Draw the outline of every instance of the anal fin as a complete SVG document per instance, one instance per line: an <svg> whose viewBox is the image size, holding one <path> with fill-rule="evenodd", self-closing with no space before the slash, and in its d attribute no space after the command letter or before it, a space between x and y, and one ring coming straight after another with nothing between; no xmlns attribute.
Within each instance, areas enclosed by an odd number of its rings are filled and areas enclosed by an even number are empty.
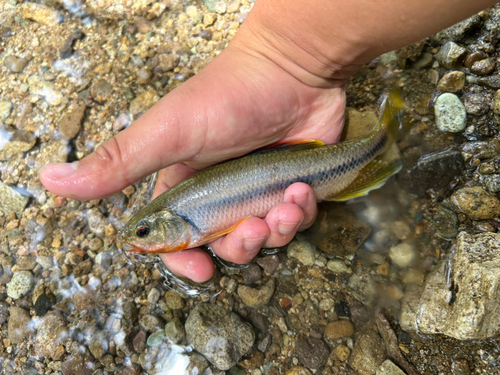
<svg viewBox="0 0 500 375"><path fill-rule="evenodd" d="M356 179L343 191L333 197L326 199L329 201L344 201L358 197L367 195L371 191L379 188L385 184L390 177L400 171L402 167L401 160L399 159L391 161L386 161L378 159L375 159L362 169Z"/></svg>
<svg viewBox="0 0 500 375"><path fill-rule="evenodd" d="M246 218L240 220L230 227L222 231L214 233L205 238L205 241L203 242L210 242L216 239L217 238L227 234L235 230L238 226L249 218L250 217L246 217Z"/></svg>

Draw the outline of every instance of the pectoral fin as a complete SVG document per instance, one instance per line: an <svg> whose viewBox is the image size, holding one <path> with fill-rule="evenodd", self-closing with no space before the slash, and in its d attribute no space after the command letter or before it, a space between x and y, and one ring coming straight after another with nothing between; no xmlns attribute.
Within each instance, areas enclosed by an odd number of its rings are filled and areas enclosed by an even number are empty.
<svg viewBox="0 0 500 375"><path fill-rule="evenodd" d="M402 165L399 159L389 162L377 159L375 159L362 169L356 179L343 191L333 197L326 199L329 201L345 201L353 198L367 195L371 191L379 188L384 185L387 180L401 169Z"/></svg>
<svg viewBox="0 0 500 375"><path fill-rule="evenodd" d="M246 218L240 220L232 226L222 231L215 233L212 234L207 237L206 238L204 242L210 242L216 239L233 231L242 223L248 219L250 217L246 217Z"/></svg>

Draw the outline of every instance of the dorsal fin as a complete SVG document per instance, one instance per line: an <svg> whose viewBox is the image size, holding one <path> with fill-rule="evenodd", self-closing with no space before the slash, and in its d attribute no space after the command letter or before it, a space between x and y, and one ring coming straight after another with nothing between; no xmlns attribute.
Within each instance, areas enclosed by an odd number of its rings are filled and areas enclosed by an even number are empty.
<svg viewBox="0 0 500 375"><path fill-rule="evenodd" d="M304 139L302 140L298 140L282 142L277 142L264 147L252 152L252 154L259 154L272 152L277 151L296 151L310 149L312 149L326 145L322 141L313 139Z"/></svg>

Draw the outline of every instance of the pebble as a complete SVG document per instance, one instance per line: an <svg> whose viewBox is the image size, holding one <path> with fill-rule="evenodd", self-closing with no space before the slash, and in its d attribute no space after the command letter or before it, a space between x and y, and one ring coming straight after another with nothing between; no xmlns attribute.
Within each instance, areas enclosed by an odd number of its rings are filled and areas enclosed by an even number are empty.
<svg viewBox="0 0 500 375"><path fill-rule="evenodd" d="M260 258L259 257L256 261L259 266L263 269L265 274L269 276L273 274L279 265L280 263L279 259L277 255L269 255L271 256L267 256Z"/></svg>
<svg viewBox="0 0 500 375"><path fill-rule="evenodd" d="M286 375L312 375L312 374L308 369L301 366L297 366L290 368L286 373Z"/></svg>
<svg viewBox="0 0 500 375"><path fill-rule="evenodd" d="M96 370L95 363L93 362L93 358L89 355L78 353L66 357L63 363L61 369L62 374L75 375L93 375ZM103 360L100 361L104 362Z"/></svg>
<svg viewBox="0 0 500 375"><path fill-rule="evenodd" d="M257 283L261 280L262 276L262 271L260 267L255 263L250 263L247 267L241 270L241 274L243 278L244 283L247 285L254 284L252 283Z"/></svg>
<svg viewBox="0 0 500 375"><path fill-rule="evenodd" d="M75 101L58 122L58 127L65 138L69 140L73 139L76 135L80 132L83 119L85 115L86 106L82 100Z"/></svg>
<svg viewBox="0 0 500 375"><path fill-rule="evenodd" d="M172 320L168 322L165 326L165 334L168 339L175 344L176 344L185 338L186 335L184 327L179 318L173 318Z"/></svg>
<svg viewBox="0 0 500 375"><path fill-rule="evenodd" d="M36 300L35 304L34 305L35 312L37 316L41 317L45 316L48 311L52 308L52 302L48 296L44 294L40 294Z"/></svg>
<svg viewBox="0 0 500 375"><path fill-rule="evenodd" d="M66 162L69 150L67 140L60 140L46 143L42 148L35 161L35 166L36 170L40 170L44 166L49 163Z"/></svg>
<svg viewBox="0 0 500 375"><path fill-rule="evenodd" d="M22 195L19 192L8 185L0 181L0 208L6 216L10 215L14 212L18 217L22 217L22 214L29 200L29 198Z"/></svg>
<svg viewBox="0 0 500 375"><path fill-rule="evenodd" d="M10 341L14 344L19 344L23 342L27 337L32 330L30 326L31 318L28 311L22 308L15 306L10 306L9 313L10 317L8 323L7 334Z"/></svg>
<svg viewBox="0 0 500 375"><path fill-rule="evenodd" d="M160 345L164 340L165 336L165 332L161 330L158 330L150 335L147 339L146 344L150 347L156 347Z"/></svg>
<svg viewBox="0 0 500 375"><path fill-rule="evenodd" d="M37 334L35 340L35 351L36 355L44 356L50 359L56 355L63 336L60 331L61 328L66 327L66 323L60 312L53 310L55 311L50 311L41 319L37 325Z"/></svg>
<svg viewBox="0 0 500 375"><path fill-rule="evenodd" d="M45 256L41 255L36 258L36 262L44 269L48 269L52 267L54 264L53 258L50 256Z"/></svg>
<svg viewBox="0 0 500 375"><path fill-rule="evenodd" d="M168 307L173 310L176 310L184 308L185 302L180 295L176 292L172 290L169 290L165 295L165 299Z"/></svg>
<svg viewBox="0 0 500 375"><path fill-rule="evenodd" d="M438 236L450 240L455 238L458 232L458 218L454 211L444 205L440 204L437 209L432 222Z"/></svg>
<svg viewBox="0 0 500 375"><path fill-rule="evenodd" d="M106 219L97 208L92 208L87 211L87 219L90 230L96 235L99 236L103 236L105 233L105 229L107 224L107 220Z"/></svg>
<svg viewBox="0 0 500 375"><path fill-rule="evenodd" d="M5 323L8 319L9 315L9 306L6 302L2 301L0 301L0 324L1 324Z"/></svg>
<svg viewBox="0 0 500 375"><path fill-rule="evenodd" d="M35 75L33 75L28 78L28 82L30 93L42 97L49 105L54 106L59 106L62 102L63 96L61 92L54 87L54 85L50 82L42 80L41 78Z"/></svg>
<svg viewBox="0 0 500 375"><path fill-rule="evenodd" d="M483 93L474 93L470 94L466 94L464 97L464 106L467 112L467 113L471 114L475 116L480 116L486 114L490 110L490 106L487 94Z"/></svg>
<svg viewBox="0 0 500 375"><path fill-rule="evenodd" d="M460 91L464 87L465 81L465 74L460 71L453 71L446 74L442 77L438 83L437 87L437 91L453 93Z"/></svg>
<svg viewBox="0 0 500 375"><path fill-rule="evenodd" d="M152 288L148 294L147 298L149 303L153 305L155 305L158 301L160 297L160 293L157 288Z"/></svg>
<svg viewBox="0 0 500 375"><path fill-rule="evenodd" d="M492 219L500 215L500 201L495 197L489 195L482 187L465 187L455 192L450 199L451 202L459 212L463 213L475 220L488 219Z"/></svg>
<svg viewBox="0 0 500 375"><path fill-rule="evenodd" d="M355 274L350 277L348 284L349 290L352 296L359 301L365 305L370 305L373 301L377 293L375 283L370 275L366 274Z"/></svg>
<svg viewBox="0 0 500 375"><path fill-rule="evenodd" d="M487 57L484 53L478 52L473 52L475 53L468 54L464 62L464 66L468 68L471 68L474 63L487 58Z"/></svg>
<svg viewBox="0 0 500 375"><path fill-rule="evenodd" d="M255 308L262 306L268 303L272 297L275 289L275 279L271 279L262 286L263 287L257 288L253 288L244 285L240 285L237 292L243 303L247 306Z"/></svg>
<svg viewBox="0 0 500 375"><path fill-rule="evenodd" d="M89 349L93 356L97 359L101 358L102 357L107 353L109 346L108 341L106 337L106 335L104 331L99 331L93 335L91 341L89 345Z"/></svg>
<svg viewBox="0 0 500 375"><path fill-rule="evenodd" d="M175 54L160 54L158 57L159 68L160 67L164 73L172 70L176 68L180 60L179 56Z"/></svg>
<svg viewBox="0 0 500 375"><path fill-rule="evenodd" d="M415 253L413 248L410 244L406 243L402 243L390 248L389 254L392 262L401 268L405 268L411 264L415 257Z"/></svg>
<svg viewBox="0 0 500 375"><path fill-rule="evenodd" d="M209 374L209 372L204 372L208 369L209 365L208 361L201 355L197 353L193 352L189 357L189 365L186 370L187 374Z"/></svg>
<svg viewBox="0 0 500 375"><path fill-rule="evenodd" d="M33 286L34 280L32 273L29 271L20 271L14 273L12 279L7 285L7 295L14 299L18 299L29 293Z"/></svg>
<svg viewBox="0 0 500 375"><path fill-rule="evenodd" d="M376 371L376 375L405 375L405 372L404 372L396 365L390 360L386 359L380 366Z"/></svg>
<svg viewBox="0 0 500 375"><path fill-rule="evenodd" d="M146 346L146 341L147 335L145 331L139 331L135 336L133 339L133 345L134 349L137 353L141 353L144 349Z"/></svg>
<svg viewBox="0 0 500 375"><path fill-rule="evenodd" d="M17 263L13 269L14 272L18 270L21 271L30 271L34 269L36 265L36 258L32 255L26 255L24 256L20 256L18 259Z"/></svg>
<svg viewBox="0 0 500 375"><path fill-rule="evenodd" d="M17 8L23 17L45 25L53 27L58 25L64 20L61 14L55 10L45 5L40 4L36 3L28 2L26 3L18 4Z"/></svg>
<svg viewBox="0 0 500 375"><path fill-rule="evenodd" d="M347 346L343 345L338 345L335 349L334 351L336 356L338 360L342 361L342 362L347 360L349 357L351 352L350 350Z"/></svg>
<svg viewBox="0 0 500 375"><path fill-rule="evenodd" d="M136 97L130 104L130 109L129 107L130 112L134 117L134 118L138 115L142 114L145 112L157 102L158 102L160 98L157 92L153 90L149 90L144 92L143 92Z"/></svg>
<svg viewBox="0 0 500 375"><path fill-rule="evenodd" d="M91 89L90 91L93 98L95 100L100 103L104 103L109 97L110 96L113 89L113 85L105 80L106 79L101 79L96 81L92 84Z"/></svg>
<svg viewBox="0 0 500 375"><path fill-rule="evenodd" d="M497 90L495 93L494 99L493 102L493 112L496 114L500 114L500 90Z"/></svg>
<svg viewBox="0 0 500 375"><path fill-rule="evenodd" d="M457 23L446 29L440 32L435 35L435 40L439 42L446 40L450 40L457 41L461 40L464 36L479 26L483 21L481 17L477 14L474 15L462 21Z"/></svg>
<svg viewBox="0 0 500 375"><path fill-rule="evenodd" d="M487 58L473 63L470 68L473 73L479 75L487 75L491 73L492 73L495 68L496 62L494 58Z"/></svg>
<svg viewBox="0 0 500 375"><path fill-rule="evenodd" d="M348 320L340 320L338 321L331 322L326 325L324 335L328 338L334 340L341 338L353 336L354 332L354 327L352 323Z"/></svg>
<svg viewBox="0 0 500 375"><path fill-rule="evenodd" d="M370 330L371 331L361 331L355 335L355 344L349 360L349 365L360 373L373 374L374 370L379 367L385 358L384 347L379 335L375 332Z"/></svg>
<svg viewBox="0 0 500 375"><path fill-rule="evenodd" d="M153 332L159 329L164 325L161 319L153 315L148 314L143 316L139 319L139 326L144 330L147 332Z"/></svg>
<svg viewBox="0 0 500 375"><path fill-rule="evenodd" d="M151 71L147 68L141 68L137 73L137 83L141 85L145 85L147 84L151 81L152 75Z"/></svg>
<svg viewBox="0 0 500 375"><path fill-rule="evenodd" d="M492 76L480 77L476 82L480 85L488 87L495 90L500 89L500 75L490 75Z"/></svg>
<svg viewBox="0 0 500 375"><path fill-rule="evenodd" d="M255 339L255 333L249 324L242 321L240 317L233 312L229 312L216 305L201 303L192 310L186 321L185 328L188 341L193 345L195 349L219 369L224 371L233 367L250 348L253 344Z"/></svg>
<svg viewBox="0 0 500 375"><path fill-rule="evenodd" d="M423 69L428 68L432 65L433 61L434 61L433 56L431 53L425 52L414 62L411 65L413 69Z"/></svg>
<svg viewBox="0 0 500 375"><path fill-rule="evenodd" d="M287 247L287 254L289 258L294 258L306 266L310 266L314 265L315 259L315 253L316 253L314 245L306 241L293 240Z"/></svg>
<svg viewBox="0 0 500 375"><path fill-rule="evenodd" d="M10 115L12 111L13 106L11 102L9 101L0 101L0 121L5 121Z"/></svg>
<svg viewBox="0 0 500 375"><path fill-rule="evenodd" d="M134 23L137 28L137 29L141 34L145 34L151 31L151 26L147 19L143 17L135 17L134 19Z"/></svg>
<svg viewBox="0 0 500 375"><path fill-rule="evenodd" d="M465 58L467 54L467 50L466 49L451 41L449 41L441 47L440 51L437 53L436 58L441 65L447 69L451 69L459 67Z"/></svg>
<svg viewBox="0 0 500 375"><path fill-rule="evenodd" d="M485 176L483 182L486 187L490 193L496 193L500 192L500 175L498 174L490 174L492 175Z"/></svg>
<svg viewBox="0 0 500 375"><path fill-rule="evenodd" d="M14 73L18 73L22 72L28 63L29 62L28 60L23 58L19 58L13 55L10 55L5 57L4 61L4 65L10 72Z"/></svg>
<svg viewBox="0 0 500 375"><path fill-rule="evenodd" d="M59 53L61 59L66 59L72 56L74 52L73 47L76 41L83 38L85 35L79 30L75 30L67 37Z"/></svg>
<svg viewBox="0 0 500 375"><path fill-rule="evenodd" d="M436 101L434 107L436 121L436 125L440 131L456 133L464 130L466 126L467 116L466 109L460 100L456 95L449 93L441 94Z"/></svg>
<svg viewBox="0 0 500 375"><path fill-rule="evenodd" d="M454 375L470 375L470 368L468 363L467 360L463 359L456 359L452 361L451 370L451 374Z"/></svg>
<svg viewBox="0 0 500 375"><path fill-rule="evenodd" d="M242 367L247 370L253 370L258 369L263 365L265 358L264 353L258 350L253 350L249 358L239 362L238 364Z"/></svg>
<svg viewBox="0 0 500 375"><path fill-rule="evenodd" d="M339 259L334 259L336 260L332 260L328 261L327 266L327 268L333 272L338 273L344 273L348 271L348 267L347 266L343 261Z"/></svg>
<svg viewBox="0 0 500 375"><path fill-rule="evenodd" d="M325 365L328 359L330 352L328 347L325 342L319 339L308 337L309 338L302 339L297 342L295 347L295 351L300 362L310 369L318 369Z"/></svg>
<svg viewBox="0 0 500 375"><path fill-rule="evenodd" d="M113 131L117 132L127 127L131 124L131 120L129 115L125 113L123 113L119 115L113 123Z"/></svg>

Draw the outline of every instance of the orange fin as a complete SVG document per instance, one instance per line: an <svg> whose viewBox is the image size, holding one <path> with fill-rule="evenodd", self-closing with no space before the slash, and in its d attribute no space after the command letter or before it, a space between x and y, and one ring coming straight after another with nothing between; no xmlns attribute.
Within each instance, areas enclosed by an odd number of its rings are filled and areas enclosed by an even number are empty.
<svg viewBox="0 0 500 375"><path fill-rule="evenodd" d="M282 142L277 142L264 147L252 153L253 154L258 154L271 152L276 151L296 151L300 150L311 149L324 146L325 145L322 141L313 139L304 139L302 140L297 140Z"/></svg>
<svg viewBox="0 0 500 375"><path fill-rule="evenodd" d="M222 231L212 234L206 238L204 242L210 242L214 240L235 230L238 226L249 218L250 217L246 217L246 218L240 220L236 223L230 227Z"/></svg>

